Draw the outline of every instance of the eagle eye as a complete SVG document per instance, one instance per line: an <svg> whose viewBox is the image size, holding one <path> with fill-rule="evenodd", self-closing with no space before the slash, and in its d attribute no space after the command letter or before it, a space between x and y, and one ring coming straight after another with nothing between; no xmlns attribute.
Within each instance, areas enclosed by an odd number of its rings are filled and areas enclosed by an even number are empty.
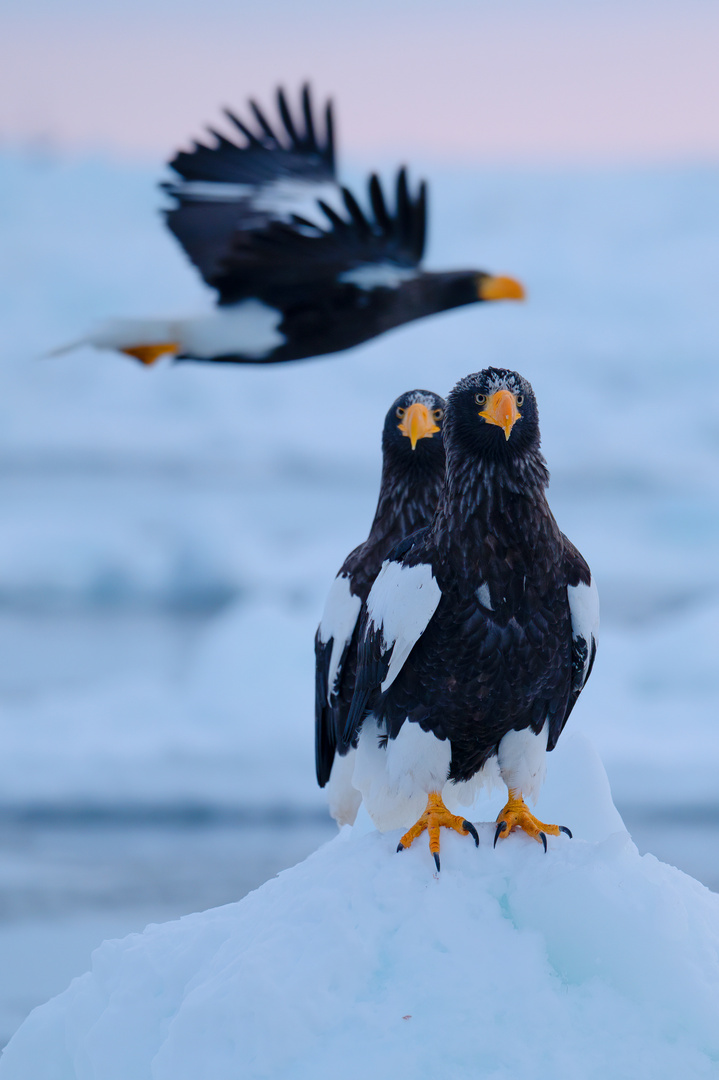
<svg viewBox="0 0 719 1080"><path fill-rule="evenodd" d="M487 399L486 395L477 393L475 396L476 403L482 405L486 403Z"/></svg>
<svg viewBox="0 0 719 1080"><path fill-rule="evenodd" d="M406 411L405 409L401 407L397 407L396 412L396 416L401 420L404 416Z"/></svg>
<svg viewBox="0 0 719 1080"><path fill-rule="evenodd" d="M432 416L435 421L438 421L442 419L445 411L441 408L437 408L432 411Z"/></svg>

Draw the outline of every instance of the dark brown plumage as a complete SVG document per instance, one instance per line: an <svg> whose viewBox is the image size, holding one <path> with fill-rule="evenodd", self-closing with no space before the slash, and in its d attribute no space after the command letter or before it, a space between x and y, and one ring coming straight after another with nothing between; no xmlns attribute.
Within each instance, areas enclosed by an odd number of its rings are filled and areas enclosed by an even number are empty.
<svg viewBox="0 0 719 1080"><path fill-rule="evenodd" d="M432 520L444 478L445 457L442 442L442 428L445 403L439 396L427 391L416 390L404 394L395 401L386 415L382 437L383 464L377 508L367 539L350 553L339 571L315 640L316 670L316 765L318 782L322 787L329 781L337 748L345 755L350 747L341 742L354 687L357 639L362 607L383 562L398 542Z"/></svg>
<svg viewBox="0 0 719 1080"><path fill-rule="evenodd" d="M448 397L444 434L447 462L445 486L432 523L399 548L376 581L368 599L361 634L355 692L344 735L345 743L356 739L366 716L371 713L387 750L409 723L437 740L423 753L436 755L426 773L426 793L441 791L446 781L470 782L495 755L510 791L526 792L543 766L544 751L553 749L591 669L596 646L595 595L588 565L558 527L544 495L549 475L539 449L539 428L535 398L529 383L514 372L491 368L462 380ZM406 771L422 771L409 759Z"/></svg>

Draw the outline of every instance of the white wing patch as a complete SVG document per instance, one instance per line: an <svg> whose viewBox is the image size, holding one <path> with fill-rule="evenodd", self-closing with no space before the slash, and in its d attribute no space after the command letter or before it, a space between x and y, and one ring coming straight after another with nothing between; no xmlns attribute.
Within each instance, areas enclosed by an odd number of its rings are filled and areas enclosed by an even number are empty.
<svg viewBox="0 0 719 1080"><path fill-rule="evenodd" d="M571 617L573 639L576 641L580 639L584 641L587 647L587 653L584 668L584 679L586 679L587 671L593 650L598 638L599 620L599 599L596 585L592 576L589 586L581 583L576 586L568 586L567 590Z"/></svg>
<svg viewBox="0 0 719 1080"><path fill-rule="evenodd" d="M418 271L414 268L402 267L392 263L387 262L376 264L365 264L347 271L340 275L338 281L353 284L365 290L372 290L378 288L392 288L407 280L411 280L418 276Z"/></svg>
<svg viewBox="0 0 719 1080"><path fill-rule="evenodd" d="M360 597L353 595L350 590L349 577L338 575L331 586L318 630L319 640L323 645L332 640L332 645L328 675L328 702L334 692L341 658L352 637L361 609L362 603Z"/></svg>
<svg viewBox="0 0 719 1080"><path fill-rule="evenodd" d="M171 194L189 201L197 200L202 202L223 201L237 201L251 198L256 189L253 185L248 184L208 181L187 181L173 184L168 190Z"/></svg>
<svg viewBox="0 0 719 1080"><path fill-rule="evenodd" d="M186 200L196 200L200 202L248 202L254 212L265 213L274 218L291 222L293 213L318 223L326 229L326 221L317 201L322 200L338 213L346 213L340 190L336 184L330 181L324 182L282 178L259 186L249 184L206 181L189 181L173 185L169 192Z"/></svg>
<svg viewBox="0 0 719 1080"><path fill-rule="evenodd" d="M442 595L429 564L420 564L408 567L396 562L386 560L370 592L367 603L368 616L376 629L382 631L383 651L393 650L387 675L381 685L381 691L385 692L397 676L414 646L428 625L438 605Z"/></svg>

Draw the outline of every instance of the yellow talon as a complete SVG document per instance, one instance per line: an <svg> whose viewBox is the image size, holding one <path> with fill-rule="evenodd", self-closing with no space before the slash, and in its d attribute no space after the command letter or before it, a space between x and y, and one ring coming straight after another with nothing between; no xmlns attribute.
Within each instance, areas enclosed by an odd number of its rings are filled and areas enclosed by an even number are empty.
<svg viewBox="0 0 719 1080"><path fill-rule="evenodd" d="M438 792L431 792L428 796L427 807L419 819L402 837L396 851L400 851L410 846L413 842L423 831L427 830L429 835L429 848L433 856L438 871L440 868L440 827L450 828L462 835L472 835L477 846L479 842L478 835L473 825L468 821L456 815L451 814L444 805L441 796Z"/></svg>
<svg viewBox="0 0 719 1080"><path fill-rule="evenodd" d="M516 829L520 828L531 837L542 843L546 853L547 847L546 838L547 834L557 836L563 831L571 838L572 834L567 827L543 823L531 813L524 802L521 792L516 792L509 788L509 797L507 803L496 819L497 823L494 841L495 848L498 838L505 838Z"/></svg>

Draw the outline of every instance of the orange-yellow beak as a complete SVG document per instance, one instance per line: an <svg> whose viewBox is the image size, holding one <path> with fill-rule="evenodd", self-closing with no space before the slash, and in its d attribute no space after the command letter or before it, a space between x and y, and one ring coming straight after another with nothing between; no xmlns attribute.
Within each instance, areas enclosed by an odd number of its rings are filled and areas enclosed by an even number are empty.
<svg viewBox="0 0 719 1080"><path fill-rule="evenodd" d="M479 300L489 301L506 300L524 300L526 295L525 290L521 283L509 276L483 276L479 278L478 291Z"/></svg>
<svg viewBox="0 0 719 1080"><path fill-rule="evenodd" d="M441 429L435 423L425 405L418 403L414 403L408 407L402 420L398 427L402 434L409 437L412 450L416 448L417 443L421 438L430 437Z"/></svg>
<svg viewBox="0 0 719 1080"><path fill-rule="evenodd" d="M504 388L490 396L485 407L478 415L488 423L501 427L505 435L505 439L509 439L512 428L516 421L522 418L518 410L515 396Z"/></svg>

